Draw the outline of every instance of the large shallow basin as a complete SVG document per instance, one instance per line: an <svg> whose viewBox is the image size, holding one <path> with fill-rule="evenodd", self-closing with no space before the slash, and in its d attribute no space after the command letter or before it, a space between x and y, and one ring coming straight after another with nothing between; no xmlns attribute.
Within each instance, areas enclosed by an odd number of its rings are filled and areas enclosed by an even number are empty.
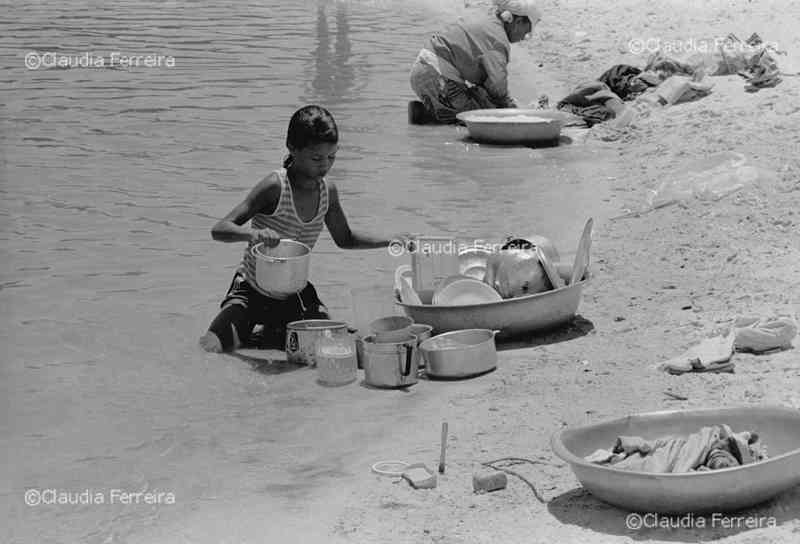
<svg viewBox="0 0 800 544"><path fill-rule="evenodd" d="M583 286L589 280L585 279L572 285L540 293L493 302L458 306L440 306L428 304L415 305L396 302L414 322L432 325L435 334L464 329L480 329L499 330L498 337L507 337L533 331L549 329L570 321L577 311ZM423 302L430 302L431 292L421 292L420 296Z"/></svg>
<svg viewBox="0 0 800 544"><path fill-rule="evenodd" d="M586 489L601 500L631 511L677 514L691 512L728 512L758 504L800 483L800 411L781 407L744 407L738 408L658 412L640 414L602 423L562 431L552 436L551 445L555 454L570 464L577 478ZM758 433L769 454L769 460L738 467L702 472L667 474L629 471L585 462L584 457L599 449L609 449L619 435L632 435L652 439L669 435L686 435L699 431L702 427L716 424L729 424L734 431L750 430Z"/></svg>
<svg viewBox="0 0 800 544"><path fill-rule="evenodd" d="M548 110L504 108L500 109L485 109L469 111L457 114L457 118L466 124L470 137L476 141L490 143L509 144L545 142L558 140L563 124L568 116L563 112Z"/></svg>

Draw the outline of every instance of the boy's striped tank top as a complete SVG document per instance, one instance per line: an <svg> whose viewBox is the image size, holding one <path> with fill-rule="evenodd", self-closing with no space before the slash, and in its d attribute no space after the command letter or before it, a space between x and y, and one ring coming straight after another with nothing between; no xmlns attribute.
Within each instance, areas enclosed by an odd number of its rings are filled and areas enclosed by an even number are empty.
<svg viewBox="0 0 800 544"><path fill-rule="evenodd" d="M274 172L278 177L281 183L281 194L275 210L272 214L256 213L251 220L251 226L256 229L270 228L280 234L282 238L293 239L313 248L324 225L326 215L328 208L328 188L323 178L320 182L320 196L317 212L312 219L307 222L302 221L298 215L295 207L291 188L286 169L281 169ZM253 243L249 243L245 251L242 266L245 277L254 289L267 296L265 292L259 288L255 280L255 263L250 251Z"/></svg>

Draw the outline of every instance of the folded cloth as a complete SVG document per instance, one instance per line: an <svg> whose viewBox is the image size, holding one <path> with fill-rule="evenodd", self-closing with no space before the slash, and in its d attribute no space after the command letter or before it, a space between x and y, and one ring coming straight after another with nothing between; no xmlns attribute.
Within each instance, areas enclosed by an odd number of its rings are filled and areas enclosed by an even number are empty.
<svg viewBox="0 0 800 544"><path fill-rule="evenodd" d="M765 447L760 444L758 434L746 430L736 434L727 423L700 428L700 430L685 437L667 436L653 440L648 440L638 436L618 436L613 450L597 450L584 458L587 462L612 466L617 469L662 473L683 473L698 470L712 470L750 464L767 459Z"/></svg>
<svg viewBox="0 0 800 544"><path fill-rule="evenodd" d="M778 73L774 73L770 75L749 79L745 86L745 90L748 92L756 92L760 89L774 87L782 82L782 78L778 77Z"/></svg>
<svg viewBox="0 0 800 544"><path fill-rule="evenodd" d="M792 342L798 332L798 326L794 319L785 316L781 317L760 318L756 317L745 317L737 319L734 325L735 329L735 346L736 350L759 353L775 349L786 349L792 347Z"/></svg>
<svg viewBox="0 0 800 544"><path fill-rule="evenodd" d="M614 452L622 452L627 455L634 452L638 452L644 454L650 453L655 445L638 436L619 436L614 447Z"/></svg>
<svg viewBox="0 0 800 544"><path fill-rule="evenodd" d="M608 450L599 449L584 458L588 462L598 464L605 464L609 463L613 464L625 458L625 454L618 453Z"/></svg>
<svg viewBox="0 0 800 544"><path fill-rule="evenodd" d="M726 436L729 443L728 448L740 464L744 465L762 461L768 458L766 447L761 442L758 434L750 431L744 431L736 433L727 425L722 424L722 434Z"/></svg>
<svg viewBox="0 0 800 544"><path fill-rule="evenodd" d="M570 104L581 107L585 107L593 105L603 105L609 100L613 99L620 100L620 97L612 91L605 83L598 81L586 81L576 86L569 95L562 99L558 104Z"/></svg>
<svg viewBox="0 0 800 544"><path fill-rule="evenodd" d="M623 100L631 99L640 94L649 87L648 83L638 78L642 71L638 68L633 66L622 64L612 66L597 79L607 85L609 89Z"/></svg>
<svg viewBox="0 0 800 544"><path fill-rule="evenodd" d="M624 107L621 98L612 92L606 84L599 81L589 81L576 86L570 94L557 103L556 108L562 111L567 111L579 116L590 126L614 118Z"/></svg>
<svg viewBox="0 0 800 544"><path fill-rule="evenodd" d="M647 71L639 74L637 77L638 80L643 82L650 86L658 86L663 80L661 76L657 73L652 71Z"/></svg>
<svg viewBox="0 0 800 544"><path fill-rule="evenodd" d="M659 365L659 369L675 374L681 374L689 372L732 372L734 364L731 360L734 349L734 332L733 330L726 336L719 336L706 339L689 349L682 355L663 362Z"/></svg>
<svg viewBox="0 0 800 544"><path fill-rule="evenodd" d="M746 60L746 67L742 70L736 72L747 80L745 90L749 92L757 92L760 88L774 87L782 81L780 77L780 70L777 63L770 53L774 51L767 47L758 51ZM754 38L761 39L757 35L753 35L746 43L751 46L750 40ZM762 45L759 41L758 45Z"/></svg>
<svg viewBox="0 0 800 544"><path fill-rule="evenodd" d="M663 104L676 104L695 100L704 97L711 93L712 85L694 81L687 76L674 75L667 78L656 88L655 92L659 97L659 101Z"/></svg>
<svg viewBox="0 0 800 544"><path fill-rule="evenodd" d="M651 54L643 71L644 72L654 72L660 75L663 80L673 75L682 75L695 76L696 68L685 62L673 58L667 57L664 53L659 50Z"/></svg>
<svg viewBox="0 0 800 544"><path fill-rule="evenodd" d="M712 449L708 456L705 466L709 469L715 470L718 469L739 466L740 464L733 454L726 449L717 448L719 449Z"/></svg>
<svg viewBox="0 0 800 544"><path fill-rule="evenodd" d="M635 451L631 452L625 459L613 463L614 468L626 470L662 473L682 473L692 471L703 465L714 444L720 439L721 430L719 426L704 427L698 432L692 434L687 437L665 437L650 441L625 436L628 445L641 444L647 452Z"/></svg>

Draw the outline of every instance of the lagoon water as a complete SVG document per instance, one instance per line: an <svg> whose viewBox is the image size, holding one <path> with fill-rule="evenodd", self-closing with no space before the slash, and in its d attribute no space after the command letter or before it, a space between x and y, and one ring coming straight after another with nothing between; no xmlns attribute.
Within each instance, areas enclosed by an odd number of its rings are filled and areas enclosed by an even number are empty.
<svg viewBox="0 0 800 544"><path fill-rule="evenodd" d="M145 527L162 524L184 528L183 520L261 503L273 492L301 503L309 490L295 461L311 457L306 438L327 439L333 452L344 438L324 417L347 419L347 413L326 417L321 401L303 397L313 380L303 373L264 376L237 358L202 353L195 343L213 317L241 253L241 245L212 242L209 231L214 221L232 208L258 180L281 163L288 117L300 105L317 102L331 110L340 126L340 153L329 178L337 181L351 226L363 230L454 235L466 240L535 233L551 237L566 256L573 252L586 217L607 214L607 177L614 174L613 158L600 148L576 142L552 148L496 147L470 143L463 128L407 125L408 70L426 35L464 11L462 2L317 1L267 2L25 2L6 7L0 29L2 104L0 108L0 295L2 484L0 504L8 511L5 542L146 542ZM350 288L390 282L397 261L383 251L339 251L325 231L316 248L310 275L335 317L350 319ZM26 506L23 495L28 488L101 495L106 503ZM524 104L536 98L538 90L520 85L534 68L525 46L513 46L512 91ZM176 504L125 505L111 497L112 490L174 493ZM28 51L70 55L72 68L24 68ZM123 66L121 61L130 55L163 55L160 66ZM93 57L92 67L80 66L84 53ZM166 541L179 541L177 528Z"/></svg>

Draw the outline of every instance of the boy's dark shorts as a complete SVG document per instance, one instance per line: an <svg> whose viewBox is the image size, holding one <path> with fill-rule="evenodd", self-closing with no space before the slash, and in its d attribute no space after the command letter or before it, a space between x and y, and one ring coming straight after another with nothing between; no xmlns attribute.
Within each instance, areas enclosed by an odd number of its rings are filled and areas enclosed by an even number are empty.
<svg viewBox="0 0 800 544"><path fill-rule="evenodd" d="M232 349L233 342L231 328L231 323L235 326L240 342L245 345L268 348L283 349L285 343L286 325L293 321L309 319L330 319L327 310L320 300L314 287L309 281L302 291L284 300L267 297L254 289L242 273L237 271L226 295L221 304L222 309L208 329L217 335L226 351ZM258 324L264 327L255 335L253 330Z"/></svg>

